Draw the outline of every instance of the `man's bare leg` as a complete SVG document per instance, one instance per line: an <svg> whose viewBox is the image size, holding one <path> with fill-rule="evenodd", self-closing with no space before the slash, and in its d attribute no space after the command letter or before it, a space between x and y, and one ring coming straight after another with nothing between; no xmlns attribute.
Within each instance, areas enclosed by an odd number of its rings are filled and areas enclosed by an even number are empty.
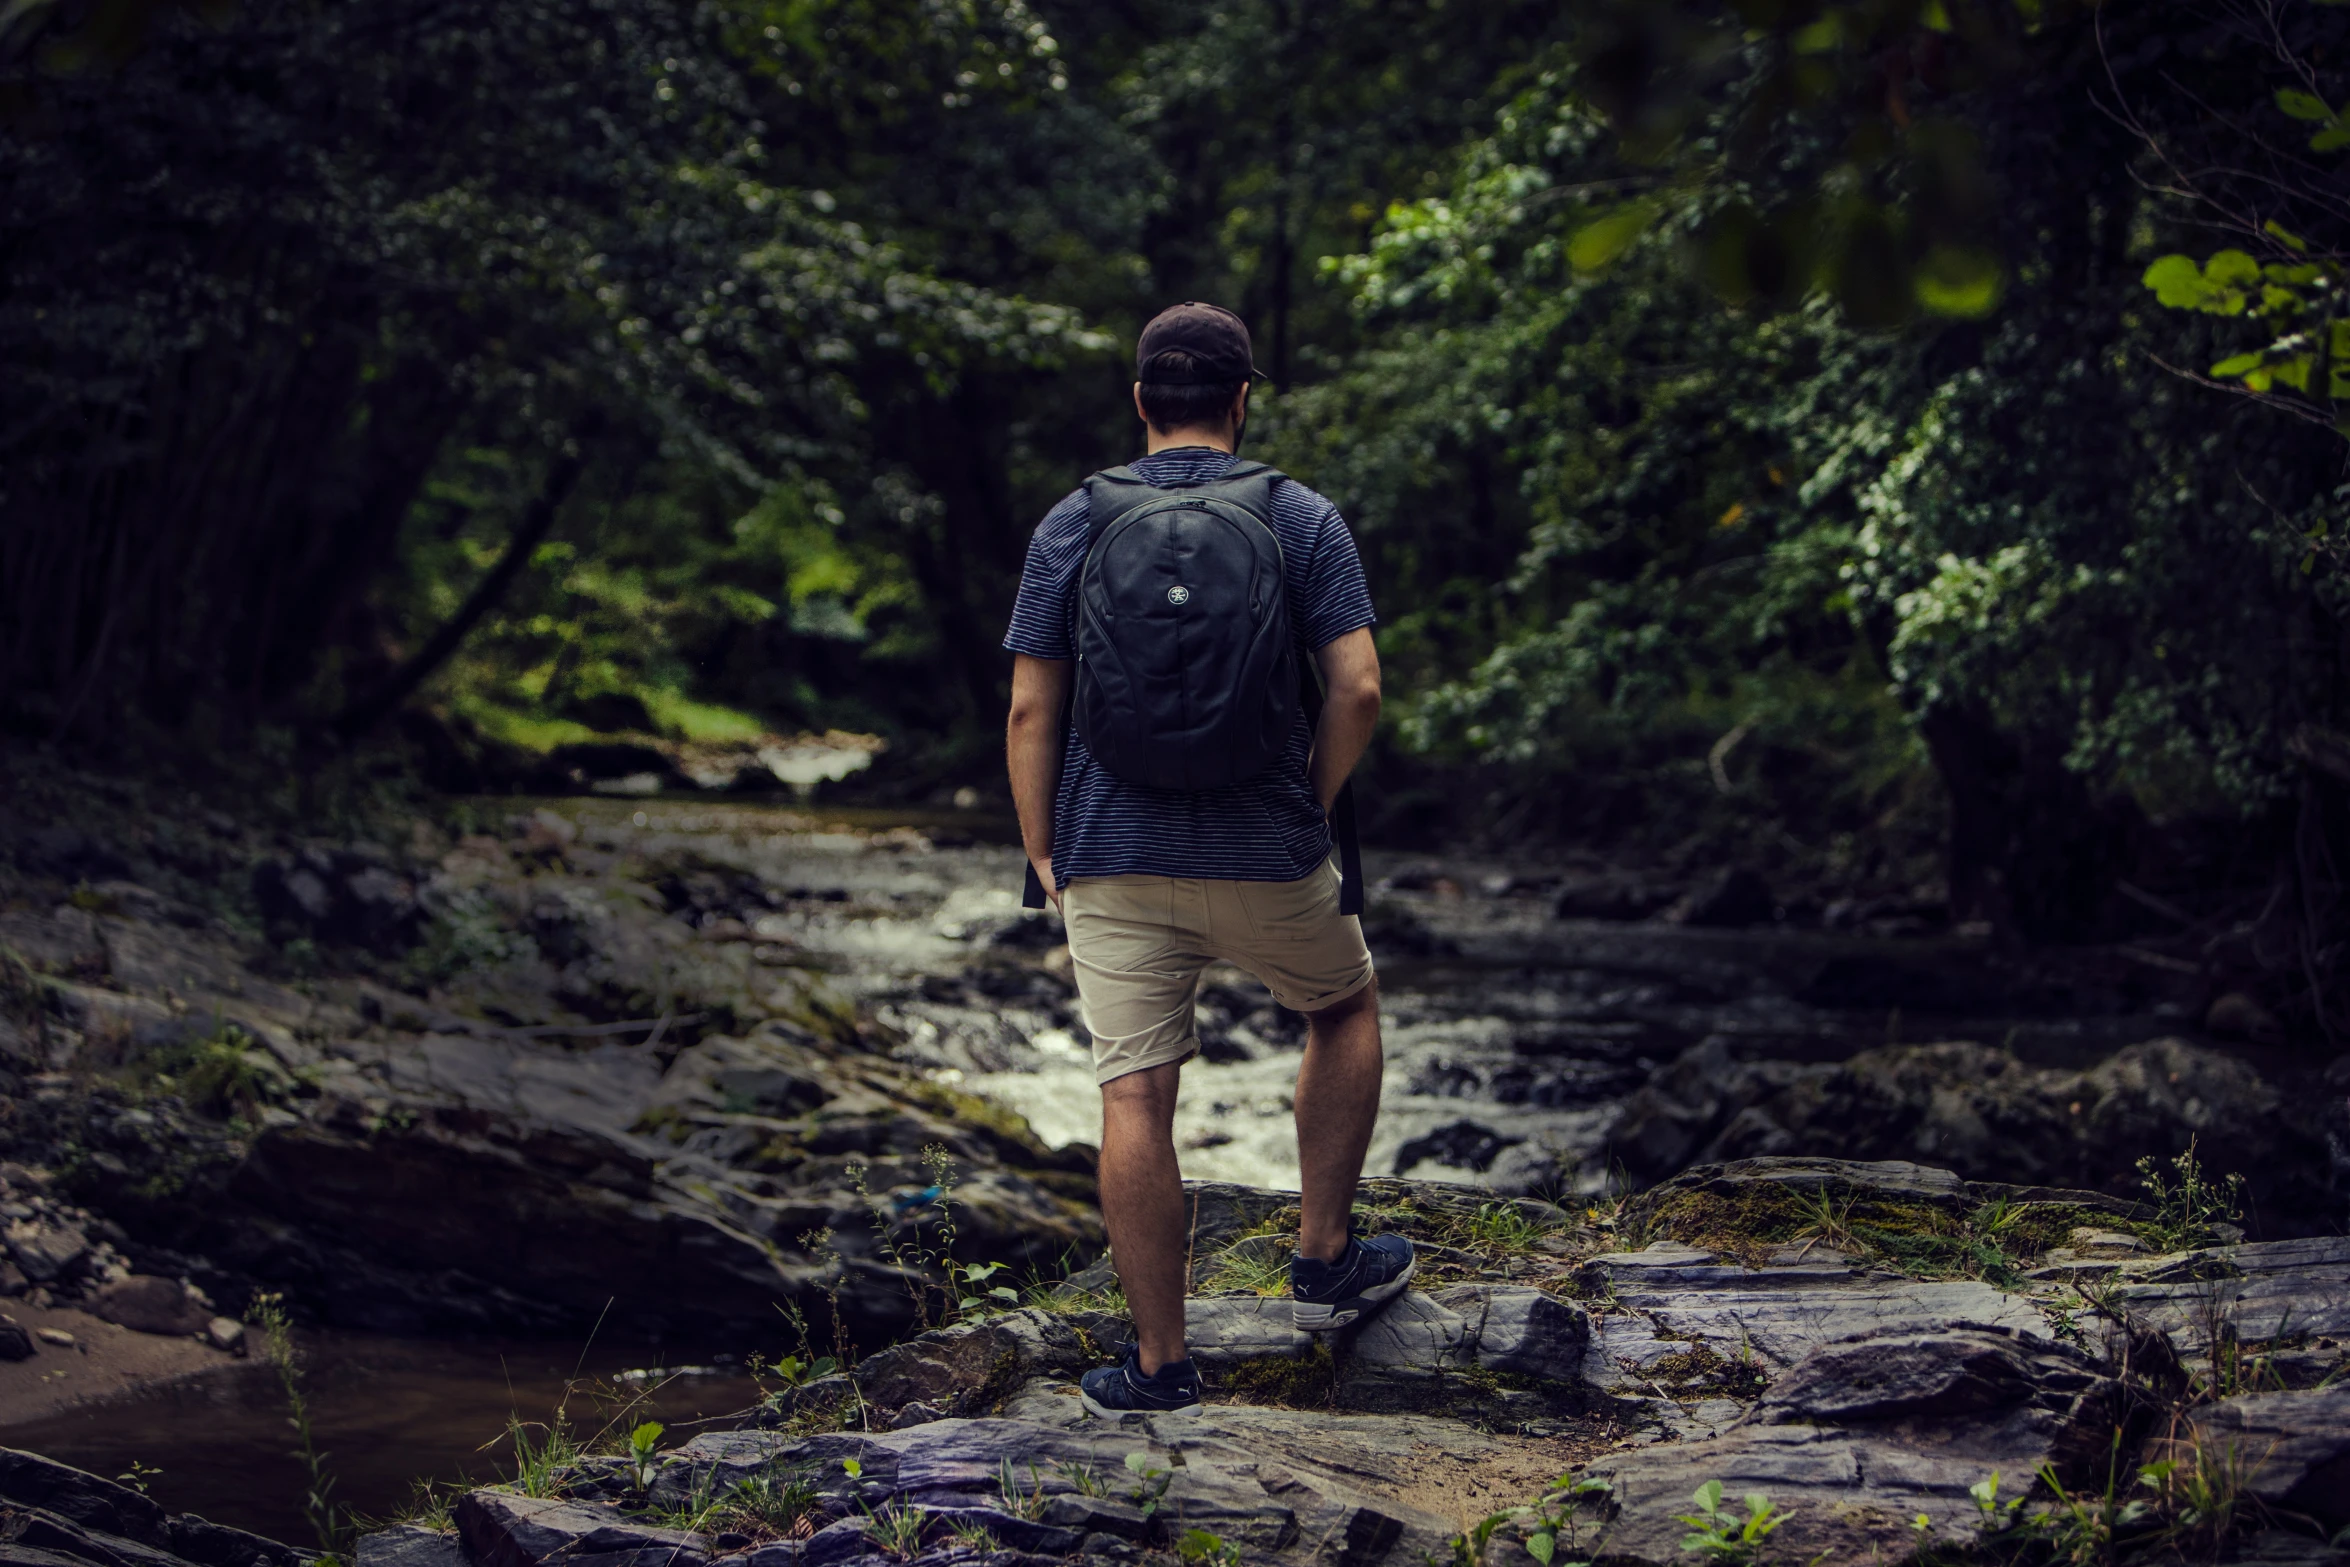
<svg viewBox="0 0 2350 1567"><path fill-rule="evenodd" d="M1384 1067L1375 980L1357 994L1308 1016L1308 1042L1294 1097L1302 1185L1300 1255L1322 1261L1337 1261L1345 1251L1356 1186L1377 1116Z"/></svg>
<svg viewBox="0 0 2350 1567"><path fill-rule="evenodd" d="M1181 1063L1169 1063L1116 1077L1103 1085L1103 1133L1098 1177L1100 1201L1116 1268L1135 1328L1141 1372L1154 1376L1164 1364L1185 1359L1186 1238L1184 1201L1172 1130Z"/></svg>

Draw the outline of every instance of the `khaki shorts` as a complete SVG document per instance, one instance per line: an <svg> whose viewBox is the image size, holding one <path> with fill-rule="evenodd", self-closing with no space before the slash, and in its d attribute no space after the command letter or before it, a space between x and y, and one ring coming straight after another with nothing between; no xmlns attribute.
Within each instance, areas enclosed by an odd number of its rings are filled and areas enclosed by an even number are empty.
<svg viewBox="0 0 2350 1567"><path fill-rule="evenodd" d="M1169 1062L1186 1061L1199 1052L1194 1003L1201 976L1211 962L1230 962L1262 981L1281 1005L1297 1012L1319 1011L1361 991L1375 976L1358 917L1338 915L1339 875L1327 860L1317 871L1292 882L1254 882L1137 875L1073 880L1062 892L1062 906L1086 1025L1092 1034L1098 1083Z"/></svg>

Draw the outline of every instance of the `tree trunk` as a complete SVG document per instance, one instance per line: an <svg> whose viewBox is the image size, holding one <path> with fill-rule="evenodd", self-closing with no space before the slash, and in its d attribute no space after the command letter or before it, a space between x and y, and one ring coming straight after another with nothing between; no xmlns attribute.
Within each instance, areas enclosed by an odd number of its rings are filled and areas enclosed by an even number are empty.
<svg viewBox="0 0 2350 1567"><path fill-rule="evenodd" d="M349 704L329 725L344 738L360 736L396 709L455 652L476 624L504 595L512 581L550 530L584 465L582 450L602 427L600 415L581 420L566 450L558 456L504 552L460 607L411 658Z"/></svg>

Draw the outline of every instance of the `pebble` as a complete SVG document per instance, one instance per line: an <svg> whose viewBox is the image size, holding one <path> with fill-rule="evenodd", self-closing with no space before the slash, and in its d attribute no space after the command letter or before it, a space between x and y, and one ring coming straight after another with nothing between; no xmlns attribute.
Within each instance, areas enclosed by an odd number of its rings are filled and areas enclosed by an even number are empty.
<svg viewBox="0 0 2350 1567"><path fill-rule="evenodd" d="M74 1335L67 1331L52 1327L41 1327L36 1330L36 1336L44 1342L55 1346L70 1348L76 1347L77 1343Z"/></svg>

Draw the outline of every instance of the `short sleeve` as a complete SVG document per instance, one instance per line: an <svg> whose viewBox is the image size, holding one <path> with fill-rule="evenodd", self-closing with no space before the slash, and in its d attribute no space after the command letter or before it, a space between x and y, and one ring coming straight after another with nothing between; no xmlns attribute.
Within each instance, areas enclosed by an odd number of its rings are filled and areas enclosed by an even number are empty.
<svg viewBox="0 0 2350 1567"><path fill-rule="evenodd" d="M1302 595L1304 631L1308 647L1319 649L1353 631L1378 623L1355 540L1334 504L1324 501Z"/></svg>
<svg viewBox="0 0 2350 1567"><path fill-rule="evenodd" d="M1070 587L1081 556L1086 533L1087 508L1085 492L1080 488L1054 507L1038 526L1030 542L1010 623L1002 645L1012 653L1045 659L1068 660L1074 656L1072 629L1069 624Z"/></svg>

